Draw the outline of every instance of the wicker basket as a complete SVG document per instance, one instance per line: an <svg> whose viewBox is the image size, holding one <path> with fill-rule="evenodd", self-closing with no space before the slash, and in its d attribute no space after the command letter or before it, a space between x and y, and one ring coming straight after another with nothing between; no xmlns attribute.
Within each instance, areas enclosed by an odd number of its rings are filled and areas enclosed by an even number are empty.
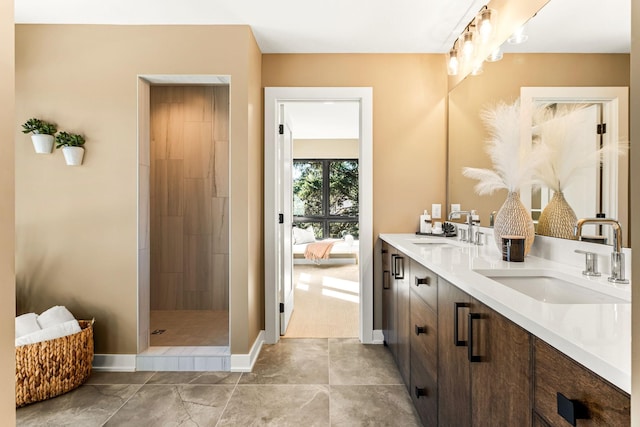
<svg viewBox="0 0 640 427"><path fill-rule="evenodd" d="M16 347L16 407L22 406L54 397L75 389L86 381L90 375L94 353L93 332L93 326L94 320L79 320L81 331L75 334L47 341Z"/></svg>

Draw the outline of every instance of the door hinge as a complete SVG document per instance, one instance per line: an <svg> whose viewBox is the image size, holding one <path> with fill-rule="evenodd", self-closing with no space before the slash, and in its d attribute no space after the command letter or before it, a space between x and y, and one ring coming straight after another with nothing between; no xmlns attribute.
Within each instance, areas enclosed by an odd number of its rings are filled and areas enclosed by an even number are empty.
<svg viewBox="0 0 640 427"><path fill-rule="evenodd" d="M282 124L280 124L278 130L279 134L282 135L284 134L284 125Z"/></svg>
<svg viewBox="0 0 640 427"><path fill-rule="evenodd" d="M285 308L284 303L280 303L279 306L279 311L280 313L284 313L285 312Z"/></svg>
<svg viewBox="0 0 640 427"><path fill-rule="evenodd" d="M606 123L602 123L597 125L597 134L600 135L605 134L606 132Z"/></svg>
<svg viewBox="0 0 640 427"><path fill-rule="evenodd" d="M283 224L284 222L284 215L281 213L279 213L278 216L278 222L279 224Z"/></svg>

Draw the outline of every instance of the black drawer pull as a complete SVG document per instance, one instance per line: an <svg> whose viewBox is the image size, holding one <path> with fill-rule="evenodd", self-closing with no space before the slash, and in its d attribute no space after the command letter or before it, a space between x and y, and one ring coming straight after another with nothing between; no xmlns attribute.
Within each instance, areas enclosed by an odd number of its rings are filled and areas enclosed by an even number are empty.
<svg viewBox="0 0 640 427"><path fill-rule="evenodd" d="M431 281L429 277L420 278L416 276L415 279L415 286L425 285L429 286Z"/></svg>
<svg viewBox="0 0 640 427"><path fill-rule="evenodd" d="M427 396L427 389L425 388L421 388L416 386L414 392L416 398L419 399L420 397Z"/></svg>
<svg viewBox="0 0 640 427"><path fill-rule="evenodd" d="M466 308L470 307L469 303L454 302L454 341L455 346L466 346L468 341L463 340L459 340L459 335L458 314L459 308L463 307Z"/></svg>
<svg viewBox="0 0 640 427"><path fill-rule="evenodd" d="M390 271L388 270L384 270L383 273L383 289L386 290L390 289Z"/></svg>
<svg viewBox="0 0 640 427"><path fill-rule="evenodd" d="M589 418L587 409L580 401L576 400L572 400L565 397L562 393L558 392L557 395L557 411L559 415L572 425L576 427L576 419L587 419Z"/></svg>
<svg viewBox="0 0 640 427"><path fill-rule="evenodd" d="M395 270L395 278L399 280L403 280L404 278L404 257L398 256L396 254L394 261L396 265Z"/></svg>
<svg viewBox="0 0 640 427"><path fill-rule="evenodd" d="M474 347L473 342L473 320L482 318L479 313L469 313L468 316L468 358L469 362L480 362L482 357L478 355L474 355L473 351Z"/></svg>
<svg viewBox="0 0 640 427"><path fill-rule="evenodd" d="M397 274L396 267L397 269L397 266L396 259L398 255L396 254L392 254L391 257L391 276L395 278Z"/></svg>
<svg viewBox="0 0 640 427"><path fill-rule="evenodd" d="M415 325L415 333L416 335L425 334L427 333L427 327L425 326L421 326Z"/></svg>

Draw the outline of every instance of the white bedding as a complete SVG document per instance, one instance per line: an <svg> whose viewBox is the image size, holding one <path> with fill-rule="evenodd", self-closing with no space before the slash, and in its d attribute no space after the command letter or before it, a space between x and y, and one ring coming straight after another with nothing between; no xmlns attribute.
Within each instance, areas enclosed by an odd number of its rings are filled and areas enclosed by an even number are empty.
<svg viewBox="0 0 640 427"><path fill-rule="evenodd" d="M296 244L292 245L293 249L294 264L325 264L346 263L350 263L354 264L357 263L359 250L359 242L356 240L350 245L343 241L339 241L334 244L329 255L329 259L317 261L304 259L304 255L307 244Z"/></svg>

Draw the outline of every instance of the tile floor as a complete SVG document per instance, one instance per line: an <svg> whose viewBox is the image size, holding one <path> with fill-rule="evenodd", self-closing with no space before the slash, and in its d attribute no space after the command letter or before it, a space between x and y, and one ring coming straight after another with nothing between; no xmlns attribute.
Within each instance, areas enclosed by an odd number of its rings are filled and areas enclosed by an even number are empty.
<svg viewBox="0 0 640 427"><path fill-rule="evenodd" d="M388 349L380 345L363 345L354 339L283 339L278 345L264 345L252 373L204 372L149 372L117 373L95 372L86 384L75 390L59 397L16 409L17 426L304 426L419 426L420 422Z"/></svg>
<svg viewBox="0 0 640 427"><path fill-rule="evenodd" d="M164 330L163 334L150 334L150 346L229 346L229 329L228 310L150 310L150 331Z"/></svg>

